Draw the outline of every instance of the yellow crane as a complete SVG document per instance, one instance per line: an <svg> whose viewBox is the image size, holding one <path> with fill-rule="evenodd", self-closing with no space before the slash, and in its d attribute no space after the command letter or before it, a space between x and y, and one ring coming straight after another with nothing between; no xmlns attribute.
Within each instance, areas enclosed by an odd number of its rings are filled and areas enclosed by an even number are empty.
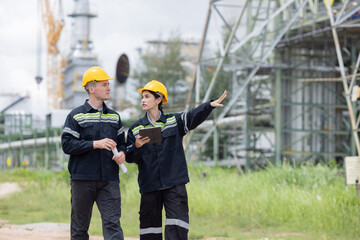
<svg viewBox="0 0 360 240"><path fill-rule="evenodd" d="M64 68L65 62L65 58L61 57L57 44L59 40L62 30L64 26L64 22L62 4L62 0L39 0L44 29L46 37L47 45L47 73L46 75L47 89L48 111L54 109L63 108L63 101L61 101L64 95L64 86L63 81L64 77L62 69ZM39 85L42 79L39 74L36 79ZM41 48L39 48L40 53L38 52L41 56Z"/></svg>

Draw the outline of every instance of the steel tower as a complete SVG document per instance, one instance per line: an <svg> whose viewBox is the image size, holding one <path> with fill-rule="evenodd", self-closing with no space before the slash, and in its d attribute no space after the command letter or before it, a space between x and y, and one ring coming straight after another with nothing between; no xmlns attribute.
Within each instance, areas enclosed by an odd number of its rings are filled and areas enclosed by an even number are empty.
<svg viewBox="0 0 360 240"><path fill-rule="evenodd" d="M65 72L65 90L64 94L65 104L65 108L70 109L83 104L85 99L88 98L86 91L82 87L82 75L89 67L98 65L97 55L92 52L93 47L93 43L90 36L91 26L91 19L98 16L90 11L89 2L88 0L74 0L74 12L68 15L73 18L73 25L71 37L71 50L69 55Z"/></svg>

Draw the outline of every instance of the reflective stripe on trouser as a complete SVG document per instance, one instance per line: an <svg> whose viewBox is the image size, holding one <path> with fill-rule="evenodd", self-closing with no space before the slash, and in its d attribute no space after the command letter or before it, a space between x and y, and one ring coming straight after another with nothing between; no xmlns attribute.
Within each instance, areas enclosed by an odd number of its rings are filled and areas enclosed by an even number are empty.
<svg viewBox="0 0 360 240"><path fill-rule="evenodd" d="M187 194L185 184L178 185L165 189L141 194L140 215L140 240L153 240L162 239L162 209L164 205L166 215L165 230L165 239L187 239L189 229L188 202Z"/></svg>
<svg viewBox="0 0 360 240"><path fill-rule="evenodd" d="M103 229L104 240L117 239L115 240L124 239L122 229L120 225L121 208L120 207L121 201L120 196L119 181L93 181L71 180L71 202L72 206L71 215L71 239L73 240L77 239L82 240L89 239L88 230L90 223L93 205L95 201L101 214Z"/></svg>

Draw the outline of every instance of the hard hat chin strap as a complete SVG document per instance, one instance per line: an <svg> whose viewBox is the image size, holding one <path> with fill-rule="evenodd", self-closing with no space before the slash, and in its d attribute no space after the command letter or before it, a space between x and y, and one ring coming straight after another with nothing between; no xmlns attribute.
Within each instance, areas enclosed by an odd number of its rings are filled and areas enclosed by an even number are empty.
<svg viewBox="0 0 360 240"><path fill-rule="evenodd" d="M163 95L161 93L157 92L156 93L161 99L162 101L163 99Z"/></svg>

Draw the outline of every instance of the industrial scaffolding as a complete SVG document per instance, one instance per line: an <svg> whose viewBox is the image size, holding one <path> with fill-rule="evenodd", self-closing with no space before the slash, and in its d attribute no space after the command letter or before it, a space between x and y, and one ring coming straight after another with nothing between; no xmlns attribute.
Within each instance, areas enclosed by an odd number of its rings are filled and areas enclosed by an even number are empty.
<svg viewBox="0 0 360 240"><path fill-rule="evenodd" d="M232 80L228 85L229 99L224 108L220 109L212 122L205 124L186 139L186 149L192 160L202 159L202 152L211 146L208 139L212 140L213 157L209 162L215 164L232 164L246 169L273 162L276 166L283 160L297 161L328 162L332 160L339 162L346 156L359 154L358 125L356 103L350 101L350 96L358 78L357 70L359 63L359 46L356 34L360 32L359 17L360 4L353 1L336 1L290 0L286 1L274 0L227 1L215 0L210 2L201 45L187 102L187 109L191 108L191 102L198 104L207 100L211 96L221 94L216 86L226 80L225 75ZM209 57L210 48L206 48L215 40L218 44L220 54L213 54ZM217 40L212 36L224 36ZM217 35L212 33L217 31L221 32ZM210 78L208 69L212 69Z"/></svg>

